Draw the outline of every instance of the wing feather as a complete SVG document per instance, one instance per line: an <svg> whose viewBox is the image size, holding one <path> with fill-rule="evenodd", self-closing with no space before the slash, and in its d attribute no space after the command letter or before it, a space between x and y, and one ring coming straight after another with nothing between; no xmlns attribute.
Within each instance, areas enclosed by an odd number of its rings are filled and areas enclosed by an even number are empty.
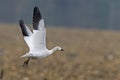
<svg viewBox="0 0 120 80"><path fill-rule="evenodd" d="M19 20L19 24L21 28L23 36L30 36L32 33L29 28L25 25L23 19L21 20Z"/></svg>
<svg viewBox="0 0 120 80"><path fill-rule="evenodd" d="M38 30L38 26L39 22L42 18L41 14L38 8L39 7L34 7L33 16L33 28L34 30Z"/></svg>
<svg viewBox="0 0 120 80"><path fill-rule="evenodd" d="M21 28L23 36L24 36L24 39L30 49L32 48L32 46L31 37L32 33L29 28L25 25L23 20L19 20L19 24Z"/></svg>
<svg viewBox="0 0 120 80"><path fill-rule="evenodd" d="M33 34L29 29L26 25L25 25L23 20L20 20L19 22L24 38L25 42L26 42L30 49L30 51L37 51L41 50L46 49L46 30L44 26L44 20L43 20L40 12L38 8L39 7L35 7L33 13Z"/></svg>
<svg viewBox="0 0 120 80"><path fill-rule="evenodd" d="M36 7L35 6L33 13L33 27L34 31L33 29L32 41L34 50L41 50L46 49L46 30L44 26L44 20L43 20L40 12L38 8Z"/></svg>

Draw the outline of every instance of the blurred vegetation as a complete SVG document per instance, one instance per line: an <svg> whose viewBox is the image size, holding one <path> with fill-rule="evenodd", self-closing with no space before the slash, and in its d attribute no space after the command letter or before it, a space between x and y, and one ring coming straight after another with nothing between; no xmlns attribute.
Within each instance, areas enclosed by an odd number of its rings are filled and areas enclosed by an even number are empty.
<svg viewBox="0 0 120 80"><path fill-rule="evenodd" d="M31 60L28 67L26 68L22 67L23 62L28 58L20 58L21 55L25 54L28 50L28 48L25 42L24 42L22 34L20 28L16 25L14 25L0 24L0 70L0 74L2 73L1 69L2 70L4 71L3 80L120 80L120 32L110 31L89 30L79 29L75 29L55 28L47 28L47 45L48 49L50 49L57 45L61 46L64 50L64 52L58 51L56 52L52 55L42 59L38 60Z"/></svg>
<svg viewBox="0 0 120 80"><path fill-rule="evenodd" d="M17 23L19 18L24 18L27 23L31 23L32 15L32 11L34 6L39 6L40 9L43 16L44 17L47 24L47 25L62 26L70 27L74 26L84 28L90 28L107 29L120 29L120 0L11 0L13 1L7 0L0 0L0 22L8 22Z"/></svg>

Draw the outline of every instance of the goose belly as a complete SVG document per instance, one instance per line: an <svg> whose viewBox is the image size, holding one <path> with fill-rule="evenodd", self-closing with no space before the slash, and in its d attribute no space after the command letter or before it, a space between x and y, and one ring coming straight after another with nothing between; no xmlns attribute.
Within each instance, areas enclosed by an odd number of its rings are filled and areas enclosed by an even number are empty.
<svg viewBox="0 0 120 80"><path fill-rule="evenodd" d="M31 57L34 59L39 59L44 58L50 55L46 52L42 52L40 53L36 53Z"/></svg>

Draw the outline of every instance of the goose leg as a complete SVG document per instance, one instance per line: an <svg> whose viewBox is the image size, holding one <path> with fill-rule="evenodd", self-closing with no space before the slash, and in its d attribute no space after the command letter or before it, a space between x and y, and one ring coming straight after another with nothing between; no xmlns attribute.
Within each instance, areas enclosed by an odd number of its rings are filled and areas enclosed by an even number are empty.
<svg viewBox="0 0 120 80"><path fill-rule="evenodd" d="M25 62L24 60L23 67L27 67L30 60L30 56Z"/></svg>
<svg viewBox="0 0 120 80"><path fill-rule="evenodd" d="M4 75L4 70L1 70L0 75L0 80L2 80Z"/></svg>

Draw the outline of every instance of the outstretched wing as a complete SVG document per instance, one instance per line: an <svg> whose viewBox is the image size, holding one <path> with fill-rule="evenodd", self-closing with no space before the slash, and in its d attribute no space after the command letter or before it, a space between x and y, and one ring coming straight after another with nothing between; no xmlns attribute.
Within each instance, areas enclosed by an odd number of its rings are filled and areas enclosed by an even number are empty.
<svg viewBox="0 0 120 80"><path fill-rule="evenodd" d="M21 28L23 36L24 36L24 39L27 44L31 50L32 46L31 37L32 33L29 28L25 25L23 20L19 20L19 24Z"/></svg>
<svg viewBox="0 0 120 80"><path fill-rule="evenodd" d="M46 49L46 30L44 26L44 20L43 20L40 12L38 8L39 7L34 7L33 16L33 30L32 41L34 50L41 50Z"/></svg>

